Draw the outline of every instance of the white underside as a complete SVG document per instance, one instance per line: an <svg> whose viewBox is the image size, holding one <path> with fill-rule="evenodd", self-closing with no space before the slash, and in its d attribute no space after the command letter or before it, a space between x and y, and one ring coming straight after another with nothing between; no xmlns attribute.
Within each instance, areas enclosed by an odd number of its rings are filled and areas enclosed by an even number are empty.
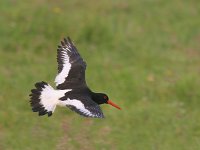
<svg viewBox="0 0 200 150"><path fill-rule="evenodd" d="M58 100L62 97L64 97L66 92L72 91L72 89L62 90L57 90L53 89L50 85L45 85L45 86L41 92L40 99L40 103L48 112L50 111L54 112L55 109L57 105L65 107L68 106L73 106L78 110L84 114L91 117L95 117L96 115L91 112L87 109L85 107L83 103L79 100L66 98L66 100Z"/></svg>
<svg viewBox="0 0 200 150"><path fill-rule="evenodd" d="M41 99L40 104L48 111L52 111L53 113L55 109L59 102L60 102L59 98L63 97L67 91L68 92L72 90L71 89L65 90L54 90L50 85L46 85L43 89L42 93L41 91L40 101Z"/></svg>

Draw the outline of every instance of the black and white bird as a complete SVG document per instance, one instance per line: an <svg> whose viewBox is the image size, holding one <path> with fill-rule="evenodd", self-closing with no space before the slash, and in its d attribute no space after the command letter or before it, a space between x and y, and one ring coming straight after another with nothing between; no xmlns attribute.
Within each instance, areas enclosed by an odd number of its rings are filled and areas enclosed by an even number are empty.
<svg viewBox="0 0 200 150"><path fill-rule="evenodd" d="M36 88L31 90L30 98L30 102L33 112L38 112L39 116L47 114L49 116L51 116L55 110L56 106L62 106L67 107L73 111L83 116L87 117L100 118L105 118L99 106L101 104L109 104L119 109L122 109L111 101L109 99L107 95L103 93L96 93L90 90L86 83L85 78L86 63L81 57L77 50L77 49L70 39L69 37L61 41L61 45L59 45L57 51L58 73L55 79L56 89L52 87L47 83L43 81L35 84Z"/></svg>

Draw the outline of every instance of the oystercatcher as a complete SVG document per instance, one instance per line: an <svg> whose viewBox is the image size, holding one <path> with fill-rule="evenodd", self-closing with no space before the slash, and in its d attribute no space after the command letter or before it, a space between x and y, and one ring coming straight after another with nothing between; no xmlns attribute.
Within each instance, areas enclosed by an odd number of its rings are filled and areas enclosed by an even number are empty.
<svg viewBox="0 0 200 150"><path fill-rule="evenodd" d="M66 39L64 39L58 47L57 51L58 73L55 79L56 87L57 89L52 88L49 84L43 81L35 84L36 88L31 90L30 98L30 102L33 112L38 112L39 116L46 115L51 116L53 113L57 105L67 107L79 114L85 117L104 118L104 116L99 106L101 104L109 104L119 109L122 109L110 100L106 94L102 93L96 93L90 90L86 83L85 78L86 63L79 54L77 49L69 37Z"/></svg>

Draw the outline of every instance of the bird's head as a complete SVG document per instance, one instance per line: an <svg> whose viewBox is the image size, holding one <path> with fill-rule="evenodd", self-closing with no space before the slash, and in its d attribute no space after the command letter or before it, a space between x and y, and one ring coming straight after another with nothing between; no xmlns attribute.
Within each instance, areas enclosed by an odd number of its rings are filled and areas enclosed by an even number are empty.
<svg viewBox="0 0 200 150"><path fill-rule="evenodd" d="M100 105L101 104L108 104L113 105L111 106L118 108L116 109L121 109L121 108L110 100L109 99L109 98L106 94L102 93L94 93L92 97L92 98L96 103Z"/></svg>

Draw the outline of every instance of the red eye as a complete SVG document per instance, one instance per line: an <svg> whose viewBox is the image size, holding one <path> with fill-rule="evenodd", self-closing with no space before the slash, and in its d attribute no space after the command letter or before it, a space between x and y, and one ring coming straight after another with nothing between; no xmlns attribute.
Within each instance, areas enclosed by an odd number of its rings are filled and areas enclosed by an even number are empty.
<svg viewBox="0 0 200 150"><path fill-rule="evenodd" d="M107 96L104 96L104 99L107 99Z"/></svg>

